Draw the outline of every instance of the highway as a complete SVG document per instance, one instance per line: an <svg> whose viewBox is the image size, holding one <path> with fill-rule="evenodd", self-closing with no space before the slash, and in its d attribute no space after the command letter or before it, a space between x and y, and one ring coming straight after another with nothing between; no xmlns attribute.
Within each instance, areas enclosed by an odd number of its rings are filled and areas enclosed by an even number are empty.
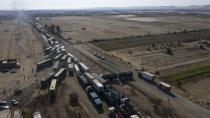
<svg viewBox="0 0 210 118"><path fill-rule="evenodd" d="M131 86L132 86L138 90L138 89L145 92L147 95L151 96L155 96L160 98L164 100L169 100L170 102L176 110L183 114L188 118L210 118L210 111L194 103L193 103L186 98L182 97L182 96L177 94L173 92L172 93L174 96L169 95L164 92L160 90L155 86L142 80L138 79L138 77L134 77L136 78L134 82L131 82L127 83ZM117 73L118 72L126 71L127 69L121 65L118 64L107 58L104 60L102 60L93 55L92 53L85 49L84 49L77 45L74 45L76 46L72 46L75 48L86 56L92 60L96 63L110 71L113 72ZM66 44L68 43L64 43ZM65 45L67 46L69 45Z"/></svg>

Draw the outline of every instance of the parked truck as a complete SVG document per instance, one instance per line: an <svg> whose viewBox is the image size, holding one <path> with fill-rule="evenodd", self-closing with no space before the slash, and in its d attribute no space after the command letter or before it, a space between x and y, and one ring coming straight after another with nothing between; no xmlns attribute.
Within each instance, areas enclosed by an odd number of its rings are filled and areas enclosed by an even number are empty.
<svg viewBox="0 0 210 118"><path fill-rule="evenodd" d="M128 71L126 72L122 72L118 74L119 80L123 82L133 79L133 72L132 71Z"/></svg>
<svg viewBox="0 0 210 118"><path fill-rule="evenodd" d="M92 73L92 74L98 81L99 79L99 83L100 82L104 85L106 85L108 82L108 80L103 79L101 76L96 73Z"/></svg>
<svg viewBox="0 0 210 118"><path fill-rule="evenodd" d="M82 75L82 73L80 69L76 63L74 66L74 70L77 77L80 77L78 76Z"/></svg>
<svg viewBox="0 0 210 118"><path fill-rule="evenodd" d="M60 69L60 65L58 64L61 62L57 61L56 61L53 66L52 69L54 69L52 70L56 72L57 71Z"/></svg>
<svg viewBox="0 0 210 118"><path fill-rule="evenodd" d="M102 101L101 100L96 93L97 92L91 91L93 92L89 92L88 95L90 100L93 104L94 106L97 110L101 110L102 108Z"/></svg>
<svg viewBox="0 0 210 118"><path fill-rule="evenodd" d="M37 71L38 71L45 68L53 65L53 60L52 59L49 59L45 60L39 63L37 63Z"/></svg>
<svg viewBox="0 0 210 118"><path fill-rule="evenodd" d="M142 71L138 73L138 76L142 79L151 83L154 83L155 81L155 75L152 74L144 71Z"/></svg>
<svg viewBox="0 0 210 118"><path fill-rule="evenodd" d="M83 63L79 63L79 67L82 71L83 73L88 72L89 72L90 68L86 65Z"/></svg>
<svg viewBox="0 0 210 118"><path fill-rule="evenodd" d="M102 93L104 89L104 87L102 83L100 82L98 81L100 80L95 79L91 81L91 84L97 92L98 93Z"/></svg>

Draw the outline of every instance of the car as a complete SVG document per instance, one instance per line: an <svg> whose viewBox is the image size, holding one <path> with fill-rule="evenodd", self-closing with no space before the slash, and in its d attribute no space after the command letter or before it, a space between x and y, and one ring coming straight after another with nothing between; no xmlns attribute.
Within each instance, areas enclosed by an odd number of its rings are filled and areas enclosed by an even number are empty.
<svg viewBox="0 0 210 118"><path fill-rule="evenodd" d="M11 104L12 106L16 106L20 103L16 100L14 99L12 101L11 99Z"/></svg>
<svg viewBox="0 0 210 118"><path fill-rule="evenodd" d="M7 101L3 100L0 101L0 106L3 106L7 104Z"/></svg>

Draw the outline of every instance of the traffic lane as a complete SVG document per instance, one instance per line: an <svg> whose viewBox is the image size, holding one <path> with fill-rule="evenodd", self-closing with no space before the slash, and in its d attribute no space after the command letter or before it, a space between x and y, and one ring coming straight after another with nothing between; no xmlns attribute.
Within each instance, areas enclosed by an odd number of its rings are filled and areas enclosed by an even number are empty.
<svg viewBox="0 0 210 118"><path fill-rule="evenodd" d="M120 65L109 60L108 58L103 60L98 58L99 57L94 56L93 54L86 50L85 50L82 48L78 46L73 46L73 47L88 57L92 60L99 65L100 65L110 71L115 73L124 72L122 71L127 71L127 69L126 69Z"/></svg>

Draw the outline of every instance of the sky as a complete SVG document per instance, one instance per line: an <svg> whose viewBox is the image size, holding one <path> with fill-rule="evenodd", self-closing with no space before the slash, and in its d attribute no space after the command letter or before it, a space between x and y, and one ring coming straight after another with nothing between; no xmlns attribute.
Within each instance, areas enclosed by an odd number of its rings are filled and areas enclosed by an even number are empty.
<svg viewBox="0 0 210 118"><path fill-rule="evenodd" d="M210 5L210 0L0 0L0 9L2 10L21 9L84 9L89 8L108 7L121 7L140 6L180 6L199 5Z"/></svg>

